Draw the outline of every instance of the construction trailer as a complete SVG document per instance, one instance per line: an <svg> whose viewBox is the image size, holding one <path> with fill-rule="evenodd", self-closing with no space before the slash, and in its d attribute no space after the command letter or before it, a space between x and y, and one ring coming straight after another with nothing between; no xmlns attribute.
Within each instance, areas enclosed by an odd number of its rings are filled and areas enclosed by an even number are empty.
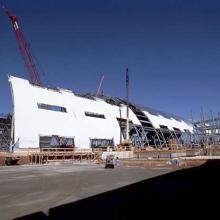
<svg viewBox="0 0 220 220"><path fill-rule="evenodd" d="M62 147L67 146L84 149L120 145L126 139L126 101L118 98L106 96L102 94L98 96L90 94L79 95L70 90L58 88L51 88L31 83L27 80L12 76L10 76L9 81L11 86L13 105L13 150L28 149L36 149L52 147ZM173 146L180 147L187 145L187 138L192 134L193 128L192 124L188 121L175 115L166 113L146 107L142 107L133 103L129 102L129 134L133 146L140 146L138 147L151 146L157 148L161 148Z"/></svg>

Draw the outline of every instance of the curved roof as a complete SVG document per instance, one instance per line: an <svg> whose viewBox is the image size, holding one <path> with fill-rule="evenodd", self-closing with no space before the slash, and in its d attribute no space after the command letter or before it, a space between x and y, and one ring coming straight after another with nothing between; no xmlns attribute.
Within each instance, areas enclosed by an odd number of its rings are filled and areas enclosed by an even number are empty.
<svg viewBox="0 0 220 220"><path fill-rule="evenodd" d="M169 119L173 119L172 118L178 121L183 121L188 124L190 123L190 121L184 118L171 113L167 113L159 110L154 109L150 107L143 106L137 105L137 106L143 110L148 112L149 114L157 116L161 115L162 116L165 118Z"/></svg>
<svg viewBox="0 0 220 220"><path fill-rule="evenodd" d="M172 118L180 122L183 121L188 124L191 124L190 121L184 118L171 113L169 113L155 109L150 107L139 105L135 103L131 102L128 103L132 104L135 107L147 112L152 115L159 116L159 115L163 116L163 117L168 119L172 119ZM126 101L122 99L116 97L108 96L103 94L99 96L98 96L94 94L88 93L86 94L81 94L80 96L87 98L93 99L98 98L100 98L104 100L110 104L117 105L117 106L121 104L126 104Z"/></svg>

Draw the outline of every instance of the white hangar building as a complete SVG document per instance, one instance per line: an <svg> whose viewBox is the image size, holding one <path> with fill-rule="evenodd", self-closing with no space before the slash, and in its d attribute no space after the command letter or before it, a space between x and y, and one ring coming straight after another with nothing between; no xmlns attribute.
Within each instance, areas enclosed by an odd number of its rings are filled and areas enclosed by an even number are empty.
<svg viewBox="0 0 220 220"><path fill-rule="evenodd" d="M10 75L9 80L11 87L13 102L13 110L12 129L14 148L21 149L34 148L72 146L82 149L100 146L115 146L120 144L124 139L126 115L126 102L120 99L104 96L97 97L91 94L81 95L76 94L69 90L44 87L32 84L27 80L11 76ZM176 140L176 143L182 145L185 141L183 137L186 134L191 133L193 129L191 124L182 118L149 108L141 107L131 103L129 105L130 133L133 145L140 146L150 146L161 147L169 145L170 141Z"/></svg>

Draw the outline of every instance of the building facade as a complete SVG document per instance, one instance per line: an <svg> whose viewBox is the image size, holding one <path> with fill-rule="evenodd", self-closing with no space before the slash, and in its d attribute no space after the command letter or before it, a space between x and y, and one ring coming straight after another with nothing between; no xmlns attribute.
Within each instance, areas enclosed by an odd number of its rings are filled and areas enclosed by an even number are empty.
<svg viewBox="0 0 220 220"><path fill-rule="evenodd" d="M32 84L27 80L11 76L10 75L9 80L11 87L13 102L13 121L12 126L14 147L20 149L65 146L72 146L78 148L88 148L100 146L116 146L123 142L125 135L126 109L126 102L118 98L108 97L103 95L98 97L90 94L79 95L69 90L58 88L52 88L44 87ZM129 102L130 135L133 145L143 147L143 146L166 147L172 143L179 145L183 145L186 140L183 139L184 135L191 133L193 129L191 123L180 117L149 108L139 106Z"/></svg>

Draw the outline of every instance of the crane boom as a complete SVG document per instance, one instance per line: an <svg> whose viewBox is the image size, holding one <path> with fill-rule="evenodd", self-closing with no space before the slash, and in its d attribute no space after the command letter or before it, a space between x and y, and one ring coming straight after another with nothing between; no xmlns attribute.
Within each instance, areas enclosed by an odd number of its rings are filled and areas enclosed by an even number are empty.
<svg viewBox="0 0 220 220"><path fill-rule="evenodd" d="M12 22L14 33L15 31L16 38L19 48L21 55L23 59L28 72L29 73L31 82L38 85L42 85L42 80L41 82L40 76L38 72L37 67L31 54L30 49L19 26L18 22L18 18L14 15L11 14L8 9L7 9L3 6L1 6L3 10Z"/></svg>
<svg viewBox="0 0 220 220"><path fill-rule="evenodd" d="M98 96L102 95L103 91L103 90L102 86L103 88L104 75L103 75L100 82L96 95Z"/></svg>

